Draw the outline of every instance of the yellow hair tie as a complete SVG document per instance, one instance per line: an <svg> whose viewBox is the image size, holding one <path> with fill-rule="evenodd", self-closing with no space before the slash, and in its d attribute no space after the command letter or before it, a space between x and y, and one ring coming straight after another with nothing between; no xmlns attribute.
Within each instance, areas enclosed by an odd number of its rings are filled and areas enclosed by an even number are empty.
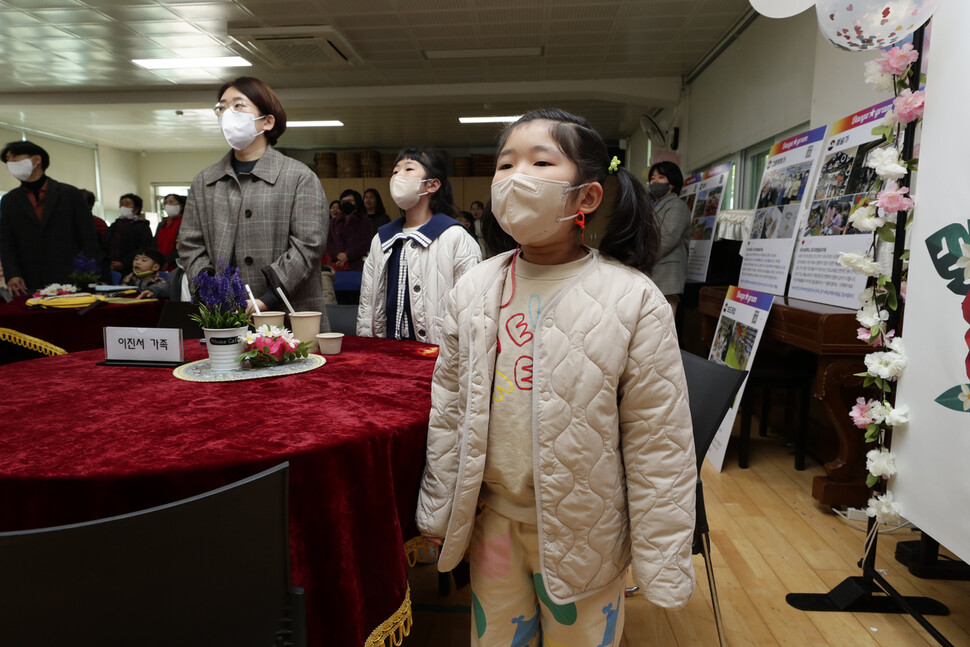
<svg viewBox="0 0 970 647"><path fill-rule="evenodd" d="M613 157L608 167L609 174L613 174L616 173L621 163L618 157L614 156Z"/></svg>

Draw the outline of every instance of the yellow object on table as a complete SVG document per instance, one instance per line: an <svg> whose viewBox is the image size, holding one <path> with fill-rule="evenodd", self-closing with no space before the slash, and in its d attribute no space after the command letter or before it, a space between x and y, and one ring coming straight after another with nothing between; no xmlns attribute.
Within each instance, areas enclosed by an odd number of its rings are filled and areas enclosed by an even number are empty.
<svg viewBox="0 0 970 647"><path fill-rule="evenodd" d="M96 296L89 293L73 293L75 294L60 295L56 296L31 298L26 301L26 307L57 308L82 308L100 302L106 302L105 298L100 296Z"/></svg>

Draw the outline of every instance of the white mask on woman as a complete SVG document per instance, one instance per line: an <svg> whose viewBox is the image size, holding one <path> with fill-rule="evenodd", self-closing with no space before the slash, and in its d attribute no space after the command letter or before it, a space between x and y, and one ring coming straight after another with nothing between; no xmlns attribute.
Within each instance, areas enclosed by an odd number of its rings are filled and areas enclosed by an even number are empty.
<svg viewBox="0 0 970 647"><path fill-rule="evenodd" d="M412 176L408 176L396 175L390 179L390 191L393 201L402 209L406 211L417 204L421 196L427 195L428 192L420 193L419 190L421 184L429 180Z"/></svg>
<svg viewBox="0 0 970 647"><path fill-rule="evenodd" d="M18 161L7 161L8 170L18 181L25 182L33 172L34 166L31 156Z"/></svg>
<svg viewBox="0 0 970 647"><path fill-rule="evenodd" d="M132 207L122 206L119 209L119 218L134 218L134 211Z"/></svg>
<svg viewBox="0 0 970 647"><path fill-rule="evenodd" d="M180 205L171 205L167 204L163 206L166 213L170 217L174 217L178 215L181 211Z"/></svg>
<svg viewBox="0 0 970 647"><path fill-rule="evenodd" d="M255 122L259 119L264 119L266 115L258 117L249 113L237 112L230 108L224 110L220 118L220 125L226 141L234 150L243 150L249 147L263 131L257 128Z"/></svg>
<svg viewBox="0 0 970 647"><path fill-rule="evenodd" d="M573 220L575 214L565 215L566 200L569 192L587 185L570 186L568 182L558 181L526 175L521 173L515 173L491 185L491 195L492 211L502 229L521 245L529 245L548 239L564 226L563 221Z"/></svg>

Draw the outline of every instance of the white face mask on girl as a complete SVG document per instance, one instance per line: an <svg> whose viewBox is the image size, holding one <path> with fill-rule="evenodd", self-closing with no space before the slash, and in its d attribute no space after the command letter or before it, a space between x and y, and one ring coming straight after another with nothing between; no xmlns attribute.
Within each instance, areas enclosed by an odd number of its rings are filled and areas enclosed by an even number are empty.
<svg viewBox="0 0 970 647"><path fill-rule="evenodd" d="M220 116L220 125L226 141L234 150L243 150L250 146L263 131L257 128L255 122L259 119L264 119L266 115L258 117L249 113L237 112L228 107Z"/></svg>
<svg viewBox="0 0 970 647"><path fill-rule="evenodd" d="M134 211L132 207L122 206L119 209L119 218L134 218Z"/></svg>
<svg viewBox="0 0 970 647"><path fill-rule="evenodd" d="M181 211L180 205L171 205L167 204L163 206L166 213L170 217L174 217L178 215Z"/></svg>
<svg viewBox="0 0 970 647"><path fill-rule="evenodd" d="M396 175L390 179L390 191L393 201L402 209L406 211L416 205L420 199L420 197L428 194L428 192L423 193L419 192L421 184L429 180L412 176L408 176Z"/></svg>
<svg viewBox="0 0 970 647"><path fill-rule="evenodd" d="M24 182L28 179L33 172L34 166L31 156L26 158L18 161L8 161L7 164L8 169L13 176L19 181Z"/></svg>
<svg viewBox="0 0 970 647"><path fill-rule="evenodd" d="M565 215L565 207L568 193L583 187L590 183L572 186L567 182L535 177L519 173L515 173L491 185L492 212L502 229L521 245L528 245L543 241L554 235L561 227L570 225L562 223L574 219L574 214Z"/></svg>

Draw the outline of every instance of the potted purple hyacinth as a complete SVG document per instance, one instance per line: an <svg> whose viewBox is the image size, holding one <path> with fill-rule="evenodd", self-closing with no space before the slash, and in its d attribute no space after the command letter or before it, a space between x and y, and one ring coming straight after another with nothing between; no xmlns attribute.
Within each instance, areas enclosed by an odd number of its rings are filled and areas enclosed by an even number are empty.
<svg viewBox="0 0 970 647"><path fill-rule="evenodd" d="M239 276L238 268L227 266L219 259L215 272L202 272L193 279L196 290L193 302L198 305L198 313L189 317L202 327L206 340L210 363L210 369L215 372L223 372L241 369L241 362L238 358L243 351L248 330L249 318L246 312L245 288Z"/></svg>

